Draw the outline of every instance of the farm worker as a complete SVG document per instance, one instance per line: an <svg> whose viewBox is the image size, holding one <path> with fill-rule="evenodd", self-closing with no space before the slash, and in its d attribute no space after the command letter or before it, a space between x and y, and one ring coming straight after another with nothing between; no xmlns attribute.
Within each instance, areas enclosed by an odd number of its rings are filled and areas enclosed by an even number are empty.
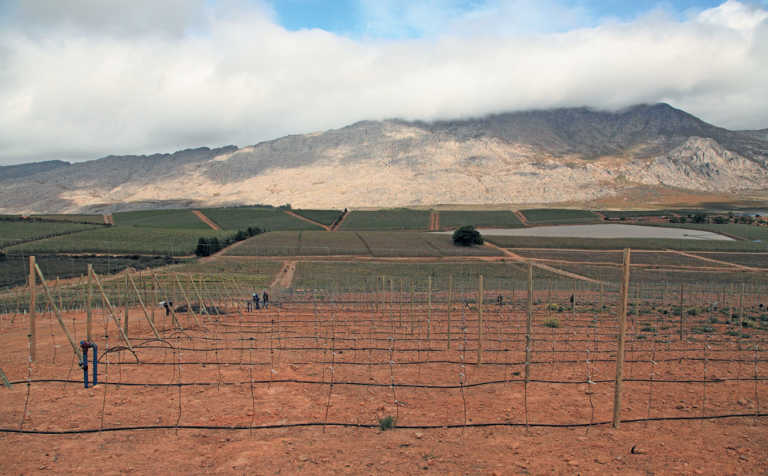
<svg viewBox="0 0 768 476"><path fill-rule="evenodd" d="M253 293L252 296L254 310L255 309L257 310L260 309L259 301L259 297L258 293Z"/></svg>
<svg viewBox="0 0 768 476"><path fill-rule="evenodd" d="M262 296L262 301L264 310L265 309L267 309L269 305L269 296L266 290L264 290Z"/></svg>

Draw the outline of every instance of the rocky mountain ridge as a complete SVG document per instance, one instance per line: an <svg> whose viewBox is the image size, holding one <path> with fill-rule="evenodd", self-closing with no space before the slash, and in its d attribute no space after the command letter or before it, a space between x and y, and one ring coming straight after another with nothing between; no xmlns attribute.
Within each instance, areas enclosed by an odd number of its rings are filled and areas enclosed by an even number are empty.
<svg viewBox="0 0 768 476"><path fill-rule="evenodd" d="M211 206L289 203L297 207L384 207L439 204L552 203L576 200L587 201L618 194L630 186L666 187L702 192L736 193L768 189L768 131L732 131L711 125L685 112L664 104L634 106L614 113L580 108L505 113L478 118L426 123L400 120L366 121L319 133L292 135L246 147L203 148L148 156L115 156L74 164L51 162L45 165L26 164L7 175L8 167L0 167L0 213L91 212L185 206Z"/></svg>

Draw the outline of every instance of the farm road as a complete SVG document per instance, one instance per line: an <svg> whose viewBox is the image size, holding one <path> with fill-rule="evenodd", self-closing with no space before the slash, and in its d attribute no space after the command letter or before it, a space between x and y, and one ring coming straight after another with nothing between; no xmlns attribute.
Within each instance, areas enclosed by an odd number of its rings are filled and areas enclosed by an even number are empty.
<svg viewBox="0 0 768 476"><path fill-rule="evenodd" d="M345 209L345 210L342 216L335 225L333 225L330 229L330 231L337 231L349 215L349 211Z"/></svg>
<svg viewBox="0 0 768 476"><path fill-rule="evenodd" d="M594 279L574 273L555 268L545 264L539 263L526 259L519 255L518 255L507 249L499 247L491 242L485 241L484 246L501 251L505 255L523 263L530 263L534 266L547 271L575 279L581 280L598 284L609 284L602 281Z"/></svg>
<svg viewBox="0 0 768 476"><path fill-rule="evenodd" d="M435 211L432 211L430 215L430 222L429 231L439 231L440 227L439 222L439 212Z"/></svg>
<svg viewBox="0 0 768 476"><path fill-rule="evenodd" d="M281 269L270 286L270 289L279 288L290 288L292 283L296 268L296 261L285 261Z"/></svg>
<svg viewBox="0 0 768 476"><path fill-rule="evenodd" d="M192 213L196 215L200 220L214 230L221 230L221 227L205 215L199 210L192 210Z"/></svg>
<svg viewBox="0 0 768 476"><path fill-rule="evenodd" d="M321 227L325 230L328 231L332 231L330 227L321 223L293 212L289 210L283 210L285 213L291 216L296 218L313 224Z"/></svg>
<svg viewBox="0 0 768 476"><path fill-rule="evenodd" d="M729 267L733 267L741 270L748 271L764 271L764 269L756 268L751 267L734 263L727 262L701 256L695 254L687 253L683 251L673 250L667 250L667 251L688 257L722 265Z"/></svg>

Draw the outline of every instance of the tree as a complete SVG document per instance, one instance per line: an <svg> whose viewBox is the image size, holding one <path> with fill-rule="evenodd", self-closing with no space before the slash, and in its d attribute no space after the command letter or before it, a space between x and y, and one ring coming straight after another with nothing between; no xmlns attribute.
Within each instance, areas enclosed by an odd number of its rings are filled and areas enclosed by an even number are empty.
<svg viewBox="0 0 768 476"><path fill-rule="evenodd" d="M465 225L454 231L452 239L455 245L460 246L471 246L475 244L482 245L483 241L481 234L477 231L473 225Z"/></svg>
<svg viewBox="0 0 768 476"><path fill-rule="evenodd" d="M196 255L202 257L210 255L210 249L209 244L207 239L203 237L200 237L195 252Z"/></svg>

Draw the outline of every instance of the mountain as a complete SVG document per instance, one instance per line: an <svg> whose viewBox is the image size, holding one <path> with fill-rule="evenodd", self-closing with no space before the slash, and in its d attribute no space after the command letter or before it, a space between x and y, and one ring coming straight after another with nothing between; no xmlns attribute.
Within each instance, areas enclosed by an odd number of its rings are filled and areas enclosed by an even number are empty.
<svg viewBox="0 0 768 476"><path fill-rule="evenodd" d="M512 203L517 204L596 200L626 194L632 189L737 195L768 190L768 131L731 131L707 123L667 104L637 105L615 112L576 108L514 112L469 119L429 122L393 120L359 122L336 130L284 137L246 147L203 148L148 156L111 156L87 162L23 170L28 172L7 177L0 167L0 213L39 212L102 212L163 207L290 203L298 207L385 207L447 203L476 204Z"/></svg>
<svg viewBox="0 0 768 476"><path fill-rule="evenodd" d="M70 163L58 160L54 160L50 161L38 162L16 165L6 166L0 166L0 180L6 180L17 179L25 177L71 165Z"/></svg>

